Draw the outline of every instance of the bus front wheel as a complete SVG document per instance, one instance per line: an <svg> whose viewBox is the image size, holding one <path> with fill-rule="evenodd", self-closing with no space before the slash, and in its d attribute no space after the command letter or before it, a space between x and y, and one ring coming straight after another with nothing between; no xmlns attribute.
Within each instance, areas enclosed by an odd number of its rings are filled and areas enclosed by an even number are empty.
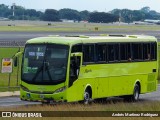
<svg viewBox="0 0 160 120"><path fill-rule="evenodd" d="M86 89L84 93L84 104L88 104L91 103L91 90L90 89Z"/></svg>

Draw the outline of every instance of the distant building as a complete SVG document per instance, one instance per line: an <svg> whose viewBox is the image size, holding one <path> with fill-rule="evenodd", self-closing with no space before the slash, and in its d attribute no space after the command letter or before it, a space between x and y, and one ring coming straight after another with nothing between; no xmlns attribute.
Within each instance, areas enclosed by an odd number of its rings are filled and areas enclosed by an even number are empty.
<svg viewBox="0 0 160 120"><path fill-rule="evenodd" d="M80 23L88 23L88 21L87 20L84 20L80 21Z"/></svg>
<svg viewBox="0 0 160 120"><path fill-rule="evenodd" d="M149 19L145 19L144 22L152 23L156 24L160 24L160 20Z"/></svg>
<svg viewBox="0 0 160 120"><path fill-rule="evenodd" d="M132 23L139 25L137 24L142 25L156 25L154 24L160 25L160 20L146 19L143 21L135 21Z"/></svg>
<svg viewBox="0 0 160 120"><path fill-rule="evenodd" d="M4 17L0 17L0 21L9 21L9 19Z"/></svg>
<svg viewBox="0 0 160 120"><path fill-rule="evenodd" d="M73 23L76 21L73 20L61 19L62 22L66 22Z"/></svg>

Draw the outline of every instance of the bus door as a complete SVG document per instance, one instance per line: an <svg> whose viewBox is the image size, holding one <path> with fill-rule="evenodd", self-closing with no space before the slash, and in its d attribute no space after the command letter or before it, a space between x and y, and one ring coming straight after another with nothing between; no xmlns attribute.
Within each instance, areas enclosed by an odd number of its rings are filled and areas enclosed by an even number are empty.
<svg viewBox="0 0 160 120"><path fill-rule="evenodd" d="M83 90L83 86L82 85L83 81L79 80L77 79L79 79L80 67L82 63L82 53L72 53L71 56L70 61L70 65L69 80L68 85L67 96L67 100L70 101L77 101L81 99L82 99Z"/></svg>
<svg viewBox="0 0 160 120"><path fill-rule="evenodd" d="M70 62L70 73L69 82L69 86L72 86L73 82L77 80L79 75L80 69L81 60L81 56L72 56Z"/></svg>

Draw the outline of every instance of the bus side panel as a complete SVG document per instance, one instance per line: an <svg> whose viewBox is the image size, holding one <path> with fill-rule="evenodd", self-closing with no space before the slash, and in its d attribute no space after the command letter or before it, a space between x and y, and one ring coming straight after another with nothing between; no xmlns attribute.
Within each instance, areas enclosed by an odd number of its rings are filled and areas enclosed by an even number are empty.
<svg viewBox="0 0 160 120"><path fill-rule="evenodd" d="M151 92L156 90L157 88L157 79L156 81L157 77L157 74L155 73L150 73L149 75L148 73L147 84L147 92Z"/></svg>
<svg viewBox="0 0 160 120"><path fill-rule="evenodd" d="M80 80L76 80L73 84L73 85L68 88L67 91L67 102L77 101L82 100L83 86L84 85L80 82L78 81Z"/></svg>
<svg viewBox="0 0 160 120"><path fill-rule="evenodd" d="M103 98L108 96L109 92L109 83L108 85L109 78L105 77L107 78L103 77L101 78L96 78L96 82L97 81L99 82L95 84L96 89L97 93L95 97L99 98Z"/></svg>
<svg viewBox="0 0 160 120"><path fill-rule="evenodd" d="M92 89L92 98L94 98L96 93L95 88L93 88L95 83L95 78L81 78L83 79L79 79L74 82L72 86L67 89L67 101L69 102L76 101L80 101L84 99L84 93L87 86L90 86Z"/></svg>
<svg viewBox="0 0 160 120"><path fill-rule="evenodd" d="M121 76L117 76L115 77L109 77L109 96L115 96L124 95L128 94L129 91L127 91L131 88L131 84L130 77L128 76L123 76L119 77Z"/></svg>
<svg viewBox="0 0 160 120"><path fill-rule="evenodd" d="M68 101L74 101L83 100L84 91L86 86L90 85L92 89L92 99L114 96L129 95L133 94L134 87L137 81L138 83L139 81L141 89L141 93L145 93L153 91L157 90L156 89L156 85L157 79L156 81L157 72L153 72L154 69L157 69L156 61L151 61L149 62L137 62L109 64L102 64L88 65L81 67L81 69L79 75L79 80L76 80L70 88L68 88L67 97Z"/></svg>

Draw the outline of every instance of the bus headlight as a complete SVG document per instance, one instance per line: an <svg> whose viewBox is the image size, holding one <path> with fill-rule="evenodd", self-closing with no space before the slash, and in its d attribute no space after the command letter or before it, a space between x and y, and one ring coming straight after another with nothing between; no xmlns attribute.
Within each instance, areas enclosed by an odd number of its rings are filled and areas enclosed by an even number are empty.
<svg viewBox="0 0 160 120"><path fill-rule="evenodd" d="M29 92L29 89L25 87L22 85L19 86L25 91Z"/></svg>
<svg viewBox="0 0 160 120"><path fill-rule="evenodd" d="M62 92L66 90L66 86L65 86L63 87L62 87L54 91L56 92L53 93L57 93Z"/></svg>

